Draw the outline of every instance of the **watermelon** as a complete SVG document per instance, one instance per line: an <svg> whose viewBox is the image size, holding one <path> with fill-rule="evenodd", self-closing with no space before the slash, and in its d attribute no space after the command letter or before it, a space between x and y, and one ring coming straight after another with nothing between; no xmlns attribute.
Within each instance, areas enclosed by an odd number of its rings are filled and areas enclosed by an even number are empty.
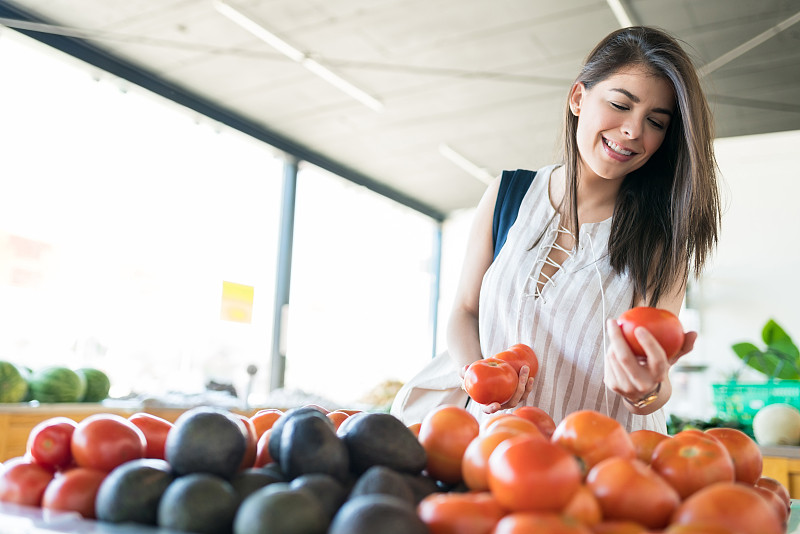
<svg viewBox="0 0 800 534"><path fill-rule="evenodd" d="M12 363L5 361L0 361L0 403L16 403L24 400L28 391L28 383L17 366Z"/></svg>
<svg viewBox="0 0 800 534"><path fill-rule="evenodd" d="M61 366L51 366L37 370L30 376L29 383L33 398L42 403L78 402L83 398L86 388L86 382L82 375L67 367Z"/></svg>
<svg viewBox="0 0 800 534"><path fill-rule="evenodd" d="M84 376L86 384L86 388L82 402L100 402L109 396L110 385L110 381L107 375L101 370L94 368L80 368L76 371Z"/></svg>

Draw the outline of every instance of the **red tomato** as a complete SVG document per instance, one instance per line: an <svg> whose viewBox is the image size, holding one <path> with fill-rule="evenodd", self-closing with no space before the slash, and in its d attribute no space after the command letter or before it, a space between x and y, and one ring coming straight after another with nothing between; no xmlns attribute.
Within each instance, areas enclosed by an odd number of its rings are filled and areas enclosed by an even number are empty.
<svg viewBox="0 0 800 534"><path fill-rule="evenodd" d="M518 374L522 366L527 365L529 368L529 378L533 378L537 375L539 366L538 358L532 348L524 344L515 344L506 350L495 355L494 358L500 359L507 362L512 365Z"/></svg>
<svg viewBox="0 0 800 534"><path fill-rule="evenodd" d="M590 410L583 410L569 413L557 426L552 436L551 440L581 459L585 472L604 459L614 456L625 458L634 458L636 454L634 446L628 433L618 421L596 411Z"/></svg>
<svg viewBox="0 0 800 534"><path fill-rule="evenodd" d="M671 438L660 443L654 448L651 464L651 468L655 471L677 490L683 500L702 488L716 482L734 482L734 467L730 455L722 444L715 439L693 433L682 431Z"/></svg>
<svg viewBox="0 0 800 534"><path fill-rule="evenodd" d="M64 469L72 464L72 454L70 448L71 439L77 423L71 419L64 417L54 417L38 423L30 432L26 447L26 453L38 464L52 470Z"/></svg>
<svg viewBox="0 0 800 534"><path fill-rule="evenodd" d="M248 417L241 414L235 414L242 422L246 431L246 448L239 470L242 470L253 467L256 460L258 438L254 424L251 421Z"/></svg>
<svg viewBox="0 0 800 534"><path fill-rule="evenodd" d="M633 521L653 529L666 527L672 514L680 503L680 496L667 482L655 473L644 463L636 459L612 457L598 463L587 475L586 484L600 503L603 518L609 520L624 520Z"/></svg>
<svg viewBox="0 0 800 534"><path fill-rule="evenodd" d="M79 467L86 467L108 472L127 461L144 457L147 445L145 436L137 426L120 416L112 414L94 414L81 421L77 426L73 434L71 446L72 455Z"/></svg>
<svg viewBox="0 0 800 534"><path fill-rule="evenodd" d="M603 521L593 526L592 531L593 534L650 534L650 531L644 526L632 521Z"/></svg>
<svg viewBox="0 0 800 534"><path fill-rule="evenodd" d="M168 432L175 425L165 419L151 414L141 412L130 415L128 419L131 423L141 430L145 437L146 443L145 458L165 459L165 444Z"/></svg>
<svg viewBox="0 0 800 534"><path fill-rule="evenodd" d="M509 412L508 417L496 418L486 425L482 432L484 434L488 434L500 431L504 431L511 432L515 434L531 434L544 437L536 425L529 420L510 413Z"/></svg>
<svg viewBox="0 0 800 534"><path fill-rule="evenodd" d="M582 484L572 499L563 510L563 515L574 518L583 524L590 526L596 525L602 521L602 510L597 499L591 491L586 485Z"/></svg>
<svg viewBox="0 0 800 534"><path fill-rule="evenodd" d="M705 431L705 433L714 437L726 448L730 455L734 465L735 479L747 484L754 485L761 476L763 464L763 460L761 450L754 440L740 430L731 428L712 428Z"/></svg>
<svg viewBox="0 0 800 534"><path fill-rule="evenodd" d="M777 480L771 477L761 476L754 485L768 489L774 492L785 502L787 509L791 507L791 499L788 490Z"/></svg>
<svg viewBox="0 0 800 534"><path fill-rule="evenodd" d="M95 499L100 486L108 473L94 469L77 467L66 471L56 476L48 485L44 493L41 505L43 509L78 512L83 517L89 519L95 519Z"/></svg>
<svg viewBox="0 0 800 534"><path fill-rule="evenodd" d="M764 487L747 484L744 485L752 488L767 501L768 501L773 508L778 518L782 525L785 525L788 520L790 509L786 507L784 502L778 494Z"/></svg>
<svg viewBox="0 0 800 534"><path fill-rule="evenodd" d="M720 482L705 487L688 497L677 509L672 520L672 524L697 523L705 523L722 526L740 534L783 534L784 528L771 505L752 488L740 483Z"/></svg>
<svg viewBox="0 0 800 534"><path fill-rule="evenodd" d="M643 429L628 433L633 443L637 458L641 461L648 465L651 463L653 451L656 445L665 439L669 438L670 436L650 430Z"/></svg>
<svg viewBox="0 0 800 534"><path fill-rule="evenodd" d="M488 481L491 491L502 506L511 511L533 511L558 512L568 504L580 487L582 474L580 466L575 457L563 448L540 437L523 434L506 440L499 444L489 457Z"/></svg>
<svg viewBox="0 0 800 534"><path fill-rule="evenodd" d="M536 425L544 436L550 439L556 427L555 423L551 416L544 410L538 407L530 406L521 406L512 411L513 414L529 420Z"/></svg>
<svg viewBox="0 0 800 534"><path fill-rule="evenodd" d="M334 424L335 429L339 430L338 429L342 422L350 416L341 410L339 410L330 412L327 416Z"/></svg>
<svg viewBox="0 0 800 534"><path fill-rule="evenodd" d="M465 450L462 460L462 475L463 481L470 490L477 491L485 491L489 489L488 482L488 460L490 455L501 442L518 434L517 432L498 430L487 434L480 434L473 439Z"/></svg>
<svg viewBox="0 0 800 534"><path fill-rule="evenodd" d="M257 443L257 452L254 467L262 467L275 461L271 456L268 449L268 444L270 436L272 433L272 429L268 429L259 439Z"/></svg>
<svg viewBox="0 0 800 534"><path fill-rule="evenodd" d="M21 458L6 461L0 475L0 501L15 504L38 507L41 503L42 497L47 486L55 475L49 470L31 461Z"/></svg>
<svg viewBox="0 0 800 534"><path fill-rule="evenodd" d="M495 526L506 513L489 492L464 493L450 493L433 493L422 499L417 508L418 517L427 525L430 534L491 534Z"/></svg>
<svg viewBox="0 0 800 534"><path fill-rule="evenodd" d="M480 404L487 405L495 402L503 404L510 400L516 391L519 378L518 374L510 364L496 358L486 358L472 363L467 369L464 376L464 388L473 400Z"/></svg>
<svg viewBox="0 0 800 534"><path fill-rule="evenodd" d="M517 512L505 516L498 524L493 534L527 534L536 533L559 534L593 534L590 529L573 518L566 516L561 516L554 513L530 512Z"/></svg>
<svg viewBox="0 0 800 534"><path fill-rule="evenodd" d="M621 327L624 336L633 353L637 356L646 357L646 353L634 335L634 330L641 326L648 330L655 338L664 350L668 359L674 358L683 346L685 334L679 318L667 310L650 307L635 307L621 314L617 321Z"/></svg>
<svg viewBox="0 0 800 534"><path fill-rule="evenodd" d="M418 439L420 430L421 424L421 423L414 423L408 426L408 428Z"/></svg>
<svg viewBox="0 0 800 534"><path fill-rule="evenodd" d="M256 429L258 438L260 438L266 430L270 429L274 424L283 414L282 410L274 409L262 409L257 412L250 418Z"/></svg>
<svg viewBox="0 0 800 534"><path fill-rule="evenodd" d="M474 416L465 409L458 406L445 405L436 408L425 417L420 425L419 440L427 454L427 470L429 475L436 480L450 484L456 484L462 481L462 459L465 451L470 442L478 435L479 425Z"/></svg>
<svg viewBox="0 0 800 534"><path fill-rule="evenodd" d="M676 524L670 525L667 529L663 531L663 534L737 534L737 531L735 531L720 525L715 525L704 522L702 523L690 523L680 525Z"/></svg>

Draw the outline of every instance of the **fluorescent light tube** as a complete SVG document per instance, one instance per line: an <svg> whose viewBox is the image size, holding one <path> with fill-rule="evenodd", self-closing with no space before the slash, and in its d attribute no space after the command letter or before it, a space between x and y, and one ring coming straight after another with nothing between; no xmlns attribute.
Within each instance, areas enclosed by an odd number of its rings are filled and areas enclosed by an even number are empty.
<svg viewBox="0 0 800 534"><path fill-rule="evenodd" d="M271 46L290 59L300 64L309 71L318 76L341 91L373 110L378 112L383 110L383 103L346 80L315 60L299 49L293 46L238 9L221 0L212 0L215 8L219 13Z"/></svg>
<svg viewBox="0 0 800 534"><path fill-rule="evenodd" d="M439 145L439 151L441 155L474 177L488 185L495 177L484 168L480 167L459 153L454 150L445 143Z"/></svg>

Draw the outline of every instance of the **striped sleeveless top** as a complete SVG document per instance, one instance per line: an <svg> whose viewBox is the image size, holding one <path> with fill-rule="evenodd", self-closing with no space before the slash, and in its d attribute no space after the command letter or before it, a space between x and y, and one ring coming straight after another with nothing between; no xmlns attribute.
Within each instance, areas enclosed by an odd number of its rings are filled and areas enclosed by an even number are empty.
<svg viewBox="0 0 800 534"><path fill-rule="evenodd" d="M581 224L579 249L573 251L549 281L537 284L542 266L556 240L560 226L560 219L549 198L550 173L558 166L552 165L540 169L523 199L517 219L511 227L505 244L483 277L479 306L479 330L482 353L487 358L519 342L532 347L541 363L531 393L520 404L538 406L552 416L557 425L567 414L577 410L592 409L616 419L629 431L644 429L667 433L663 409L645 416L631 414L625 407L622 398L604 386L605 320L617 317L633 305L633 286L626 275L617 274L610 265L607 250L612 218L596 223ZM486 417L477 404L469 402L469 410L480 420ZM543 230L543 237L535 247L531 248Z"/></svg>

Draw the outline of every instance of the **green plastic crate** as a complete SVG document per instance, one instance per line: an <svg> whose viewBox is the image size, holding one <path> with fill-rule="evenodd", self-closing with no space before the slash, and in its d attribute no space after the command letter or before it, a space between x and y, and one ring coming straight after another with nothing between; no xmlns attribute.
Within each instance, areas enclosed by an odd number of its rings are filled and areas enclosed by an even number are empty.
<svg viewBox="0 0 800 534"><path fill-rule="evenodd" d="M734 382L718 384L713 384L713 398L718 417L730 420L735 420L747 426L752 426L752 421L757 411L768 404L785 403L800 408L800 380L778 380L765 383L755 384L749 384Z"/></svg>

